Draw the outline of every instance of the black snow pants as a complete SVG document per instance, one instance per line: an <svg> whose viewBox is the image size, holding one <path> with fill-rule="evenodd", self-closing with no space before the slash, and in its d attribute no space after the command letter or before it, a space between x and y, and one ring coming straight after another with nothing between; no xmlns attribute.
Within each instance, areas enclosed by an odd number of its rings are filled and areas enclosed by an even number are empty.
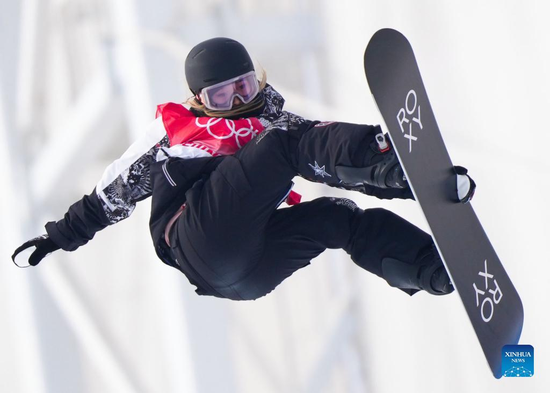
<svg viewBox="0 0 550 393"><path fill-rule="evenodd" d="M181 269L198 288L197 293L237 300L250 300L264 296L297 270L305 266L326 249L344 249L355 263L364 269L382 277L381 258L389 257L413 263L421 250L431 245L432 241L429 235L398 216L384 209L361 209L348 199L323 197L286 208L277 208L288 192L293 178L297 175L315 181L337 185L338 181L334 169L336 165L360 166L366 149L380 129L376 127L343 123L331 123L286 130L274 129L265 131L232 156L225 157L209 177L199 181L186 193L186 206L170 234L171 250Z"/></svg>

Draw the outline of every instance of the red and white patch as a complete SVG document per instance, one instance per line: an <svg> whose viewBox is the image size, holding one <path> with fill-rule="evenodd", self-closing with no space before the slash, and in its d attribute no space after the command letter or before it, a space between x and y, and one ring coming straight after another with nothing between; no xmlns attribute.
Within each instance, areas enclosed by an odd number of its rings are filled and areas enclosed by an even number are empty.
<svg viewBox="0 0 550 393"><path fill-rule="evenodd" d="M157 106L157 117L162 116L163 123L170 141L171 146L179 144L204 150L213 156L233 154L260 133L264 128L257 118L249 118L233 120L221 118L205 117L197 117L191 112L180 104L170 103Z"/></svg>

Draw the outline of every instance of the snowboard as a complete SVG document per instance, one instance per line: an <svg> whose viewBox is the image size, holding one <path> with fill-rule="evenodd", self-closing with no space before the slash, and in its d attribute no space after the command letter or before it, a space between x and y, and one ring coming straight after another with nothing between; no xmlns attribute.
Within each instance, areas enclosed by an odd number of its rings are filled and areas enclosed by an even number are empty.
<svg viewBox="0 0 550 393"><path fill-rule="evenodd" d="M370 89L387 127L389 135L414 195L426 218L435 243L447 269L453 284L463 303L493 374L497 378L502 377L501 362L502 346L518 344L523 324L523 306L520 298L474 211L470 203L458 203L456 193L456 180L452 162L435 119L412 48L405 36L393 29L382 29L375 33L367 46L364 57L364 67Z"/></svg>

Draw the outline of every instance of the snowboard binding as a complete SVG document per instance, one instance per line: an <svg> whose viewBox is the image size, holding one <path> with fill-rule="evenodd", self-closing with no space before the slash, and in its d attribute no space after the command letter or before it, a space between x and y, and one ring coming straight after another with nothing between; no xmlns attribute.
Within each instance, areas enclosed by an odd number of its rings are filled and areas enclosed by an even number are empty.
<svg viewBox="0 0 550 393"><path fill-rule="evenodd" d="M391 145L387 142L383 133L378 133L375 138L375 141L371 143L366 158L367 166L361 168L341 166L336 166L336 173L339 179L344 183L351 186L360 185L364 183L379 188L392 188L403 189L409 187L408 183L395 152Z"/></svg>
<svg viewBox="0 0 550 393"><path fill-rule="evenodd" d="M420 290L423 290L433 295L445 295L455 291L448 274L443 264L436 248L433 245L420 252L413 264L388 257L382 259L382 270L383 276L390 286L401 289L411 295Z"/></svg>

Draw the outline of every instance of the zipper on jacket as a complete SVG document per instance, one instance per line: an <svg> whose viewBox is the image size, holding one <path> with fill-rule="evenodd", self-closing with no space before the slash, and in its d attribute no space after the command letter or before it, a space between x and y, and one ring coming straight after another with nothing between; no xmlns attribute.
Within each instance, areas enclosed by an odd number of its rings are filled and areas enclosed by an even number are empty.
<svg viewBox="0 0 550 393"><path fill-rule="evenodd" d="M164 174L171 186L176 187L177 185L175 181L173 179L168 172L167 168L167 164L168 160L165 160L165 161L162 166L162 169Z"/></svg>

